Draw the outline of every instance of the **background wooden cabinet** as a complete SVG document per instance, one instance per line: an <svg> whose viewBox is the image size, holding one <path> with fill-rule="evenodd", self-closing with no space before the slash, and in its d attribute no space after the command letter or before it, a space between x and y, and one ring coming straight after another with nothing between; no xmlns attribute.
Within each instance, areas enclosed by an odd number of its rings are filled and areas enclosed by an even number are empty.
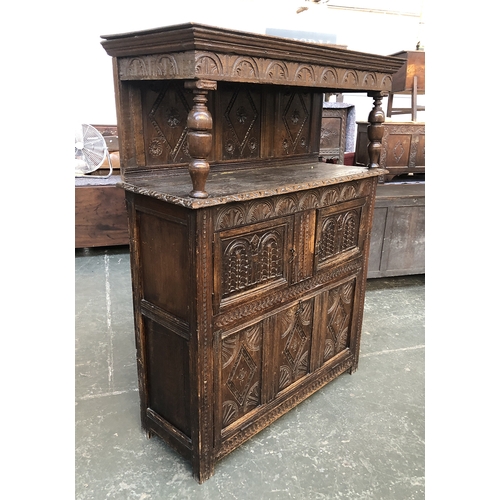
<svg viewBox="0 0 500 500"><path fill-rule="evenodd" d="M378 186L375 205L368 271L368 278L425 273L425 184L388 184Z"/></svg>
<svg viewBox="0 0 500 500"><path fill-rule="evenodd" d="M384 125L384 132L382 140L382 148L379 165L390 172L384 175L384 180L388 181L399 175L406 174L418 174L425 173L425 123L411 122L386 122ZM365 165L368 163L368 144L369 142L367 132L368 122L357 122L358 127L357 131L355 163Z"/></svg>
<svg viewBox="0 0 500 500"><path fill-rule="evenodd" d="M123 245L128 245L129 241L128 224L124 190L116 186L120 179L120 175L114 175L107 179L96 177L75 179L75 248L96 247Z"/></svg>

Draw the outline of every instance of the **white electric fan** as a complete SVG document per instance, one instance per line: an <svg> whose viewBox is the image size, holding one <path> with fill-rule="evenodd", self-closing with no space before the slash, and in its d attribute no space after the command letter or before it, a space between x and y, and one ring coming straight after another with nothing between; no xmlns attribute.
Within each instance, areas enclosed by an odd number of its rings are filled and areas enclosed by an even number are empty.
<svg viewBox="0 0 500 500"><path fill-rule="evenodd" d="M104 137L99 131L89 124L84 124L75 126L75 177L85 177L95 171L103 164L106 157L109 165L109 174L101 178L108 178L112 173L112 165L109 153Z"/></svg>

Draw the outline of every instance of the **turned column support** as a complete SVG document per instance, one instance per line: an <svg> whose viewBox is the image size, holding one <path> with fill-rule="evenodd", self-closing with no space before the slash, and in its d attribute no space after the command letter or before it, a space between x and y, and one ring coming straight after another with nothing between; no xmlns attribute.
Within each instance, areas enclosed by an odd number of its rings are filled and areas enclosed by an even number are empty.
<svg viewBox="0 0 500 500"><path fill-rule="evenodd" d="M187 146L189 154L191 158L188 168L192 183L193 188L189 195L195 198L207 198L208 194L205 189L206 181L210 170L210 166L207 160L212 148L212 117L206 105L208 92L210 90L216 90L217 82L208 80L195 80L185 82L185 88L191 89L194 95L194 102L192 110L188 113L187 122L188 131L187 134Z"/></svg>
<svg viewBox="0 0 500 500"><path fill-rule="evenodd" d="M388 93L378 92L368 92L369 96L373 98L374 102L373 108L370 113L368 119L369 124L367 128L367 133L369 141L368 148L368 153L369 161L367 167L370 168L379 168L380 156L382 148L382 142L384 131L384 127L385 115L382 108L382 98Z"/></svg>

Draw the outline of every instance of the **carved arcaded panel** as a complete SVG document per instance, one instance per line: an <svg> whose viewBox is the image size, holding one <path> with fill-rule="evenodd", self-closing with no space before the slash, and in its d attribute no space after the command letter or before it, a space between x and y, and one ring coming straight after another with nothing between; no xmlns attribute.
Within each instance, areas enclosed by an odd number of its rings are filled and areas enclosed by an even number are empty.
<svg viewBox="0 0 500 500"><path fill-rule="evenodd" d="M299 282L291 287L286 288L277 293L268 294L258 300L246 303L216 317L214 323L217 328L227 328L243 320L256 314L262 314L285 302L296 300L304 294L313 290L317 287L330 282L335 279L339 279L345 276L357 273L362 268L362 262L359 258L342 266L332 268L315 275L308 280Z"/></svg>
<svg viewBox="0 0 500 500"><path fill-rule="evenodd" d="M286 278L286 273L284 252L286 251L286 226L281 225L276 228L250 232L236 237L222 240L222 297L225 298L272 282L281 280Z"/></svg>
<svg viewBox="0 0 500 500"><path fill-rule="evenodd" d="M305 64L292 61L274 59L263 57L240 56L229 54L218 54L206 51L189 51L177 53L124 57L119 59L119 74L121 80L170 79L193 79L193 78L234 81L265 84L278 84L293 81L295 85L307 87L346 89L356 88L368 91L392 91L392 77L386 74L372 71L348 69L315 64Z"/></svg>
<svg viewBox="0 0 500 500"><path fill-rule="evenodd" d="M352 249L355 249L358 245L361 216L361 207L357 207L346 211L338 212L324 218L322 222L321 233L321 237L318 246L318 259L320 263L324 262Z"/></svg>
<svg viewBox="0 0 500 500"><path fill-rule="evenodd" d="M329 290L327 297L327 326L326 339L324 353L324 361L326 361L334 356L348 347L349 335L352 316L354 292L355 281L352 280L342 285Z"/></svg>
<svg viewBox="0 0 500 500"><path fill-rule="evenodd" d="M270 199L254 201L232 205L228 205L218 208L215 224L215 230L227 229L294 213L299 209L321 208L335 204L334 203L356 199L363 195L363 183L355 181L341 186L329 186L313 190L284 195Z"/></svg>
<svg viewBox="0 0 500 500"><path fill-rule="evenodd" d="M262 365L262 345L263 339L261 322L231 335L221 340L221 357L220 361L222 373L222 382L221 386L222 404L221 412L223 429L260 404L261 399Z"/></svg>

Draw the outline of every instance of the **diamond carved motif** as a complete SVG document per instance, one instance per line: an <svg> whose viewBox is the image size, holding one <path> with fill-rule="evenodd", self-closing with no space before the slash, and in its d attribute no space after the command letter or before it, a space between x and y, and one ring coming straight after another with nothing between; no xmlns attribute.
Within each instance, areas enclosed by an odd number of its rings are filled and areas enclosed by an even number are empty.
<svg viewBox="0 0 500 500"><path fill-rule="evenodd" d="M290 363L290 365L294 367L297 363L299 359L304 346L307 341L307 337L301 326L300 321L297 321L295 324L293 329L289 336L288 340L285 347L284 353Z"/></svg>
<svg viewBox="0 0 500 500"><path fill-rule="evenodd" d="M253 378L257 370L257 366L244 346L243 345L238 354L238 356L227 382L228 387L240 405L242 405L249 390Z"/></svg>
<svg viewBox="0 0 500 500"><path fill-rule="evenodd" d="M304 127L309 120L309 113L303 98L301 94L297 93L292 93L287 103L283 112L282 119L292 145L292 150L295 151L297 145L301 139L300 143L303 148L305 145L305 139L300 137ZM287 153L290 147L286 138L283 142L283 147Z"/></svg>
<svg viewBox="0 0 500 500"><path fill-rule="evenodd" d="M352 309L353 283L351 282L343 285L342 287L331 290L329 296L330 305L328 311L328 325L327 323L328 338L325 347L324 357L325 361L329 359L346 348L348 344L348 339L349 325Z"/></svg>
<svg viewBox="0 0 500 500"><path fill-rule="evenodd" d="M258 110L249 91L235 91L232 96L230 101L224 113L224 117L231 133L233 140L226 143L226 151L233 154L237 148L241 155L247 145L252 153L257 147L256 140L251 135L254 125L258 118Z"/></svg>
<svg viewBox="0 0 500 500"><path fill-rule="evenodd" d="M396 163L399 163L405 151L403 144L402 145L401 141L398 141L398 142L394 148L393 153Z"/></svg>
<svg viewBox="0 0 500 500"><path fill-rule="evenodd" d="M160 156L165 154L165 147L169 158L172 161L181 160L180 156L185 155L185 145L187 133L187 116L190 110L190 107L185 97L176 85L166 85L159 93L151 109L147 115L158 137L152 139L149 149L150 154L154 156Z"/></svg>

